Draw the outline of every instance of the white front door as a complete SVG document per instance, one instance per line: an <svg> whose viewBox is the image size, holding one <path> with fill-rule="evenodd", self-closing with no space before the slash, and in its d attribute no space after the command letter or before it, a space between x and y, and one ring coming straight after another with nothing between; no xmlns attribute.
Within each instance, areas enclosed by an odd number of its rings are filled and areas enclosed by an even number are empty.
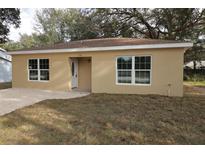
<svg viewBox="0 0 205 154"><path fill-rule="evenodd" d="M71 67L72 81L72 88L74 88L78 87L78 59L76 58L72 58L71 61Z"/></svg>

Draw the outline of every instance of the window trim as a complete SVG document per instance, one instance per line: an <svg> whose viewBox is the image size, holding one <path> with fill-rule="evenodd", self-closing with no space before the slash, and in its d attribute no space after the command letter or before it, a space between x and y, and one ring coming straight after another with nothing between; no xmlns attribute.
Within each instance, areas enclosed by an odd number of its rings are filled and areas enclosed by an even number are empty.
<svg viewBox="0 0 205 154"><path fill-rule="evenodd" d="M35 82L49 82L50 80L50 67L49 65L49 69L40 69L40 60L43 59L48 59L49 60L49 64L50 62L49 58L30 58L32 59L27 59L27 77L28 81ZM49 80L41 80L40 77L40 71L43 70L48 70L49 72ZM37 70L38 72L38 80L30 80L30 72L29 71L32 70ZM29 60L37 60L37 69L29 69Z"/></svg>
<svg viewBox="0 0 205 154"><path fill-rule="evenodd" d="M121 85L136 86L151 86L152 84L152 55L119 55L118 57L117 55L115 62L116 60L115 73L116 74L115 81L116 85ZM135 70L136 70L135 67L135 57L147 57L145 56L149 56L151 61L150 65L150 69L147 69L148 70L150 71L150 83L148 84L144 83L146 84L140 83L135 83ZM132 79L131 83L119 83L118 80L118 72L117 61L119 57L132 57ZM144 70L142 71L146 71L146 69ZM139 68L138 71L139 70L140 70Z"/></svg>

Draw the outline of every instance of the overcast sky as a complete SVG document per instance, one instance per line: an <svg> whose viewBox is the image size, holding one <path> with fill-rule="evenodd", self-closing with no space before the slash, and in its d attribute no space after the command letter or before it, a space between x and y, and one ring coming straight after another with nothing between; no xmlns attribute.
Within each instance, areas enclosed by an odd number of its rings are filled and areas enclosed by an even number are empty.
<svg viewBox="0 0 205 154"><path fill-rule="evenodd" d="M25 9L21 9L20 18L21 16L21 21L20 28L16 29L12 27L11 26L9 37L9 39L14 41L18 41L20 36L19 33L23 33L30 34L33 32L33 26L35 23L34 17L35 15L35 11L38 9L23 8Z"/></svg>

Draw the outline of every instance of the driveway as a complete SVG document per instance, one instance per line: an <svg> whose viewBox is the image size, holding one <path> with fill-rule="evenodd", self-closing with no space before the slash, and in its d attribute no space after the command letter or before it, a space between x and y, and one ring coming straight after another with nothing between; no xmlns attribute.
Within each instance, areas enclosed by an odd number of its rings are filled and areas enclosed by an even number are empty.
<svg viewBox="0 0 205 154"><path fill-rule="evenodd" d="M90 94L87 92L63 92L55 91L43 90L27 89L15 88L11 88L9 89L0 90L0 116L11 112L17 109L34 104L40 101L48 99L67 99L71 98L82 97Z"/></svg>

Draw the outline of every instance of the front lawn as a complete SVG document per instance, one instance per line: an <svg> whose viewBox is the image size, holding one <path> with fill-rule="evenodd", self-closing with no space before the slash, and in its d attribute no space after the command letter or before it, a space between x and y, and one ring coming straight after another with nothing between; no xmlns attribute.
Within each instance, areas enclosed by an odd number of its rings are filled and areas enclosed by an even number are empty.
<svg viewBox="0 0 205 154"><path fill-rule="evenodd" d="M205 81L185 81L184 84L190 86L202 86L203 87L204 86L205 88Z"/></svg>
<svg viewBox="0 0 205 154"><path fill-rule="evenodd" d="M205 96L201 95L194 96L192 95L188 95L182 98L176 97L169 97L153 95L122 95L100 94L92 94L89 96L67 100L46 100L32 106L21 109L4 116L0 117L0 144L205 144Z"/></svg>

